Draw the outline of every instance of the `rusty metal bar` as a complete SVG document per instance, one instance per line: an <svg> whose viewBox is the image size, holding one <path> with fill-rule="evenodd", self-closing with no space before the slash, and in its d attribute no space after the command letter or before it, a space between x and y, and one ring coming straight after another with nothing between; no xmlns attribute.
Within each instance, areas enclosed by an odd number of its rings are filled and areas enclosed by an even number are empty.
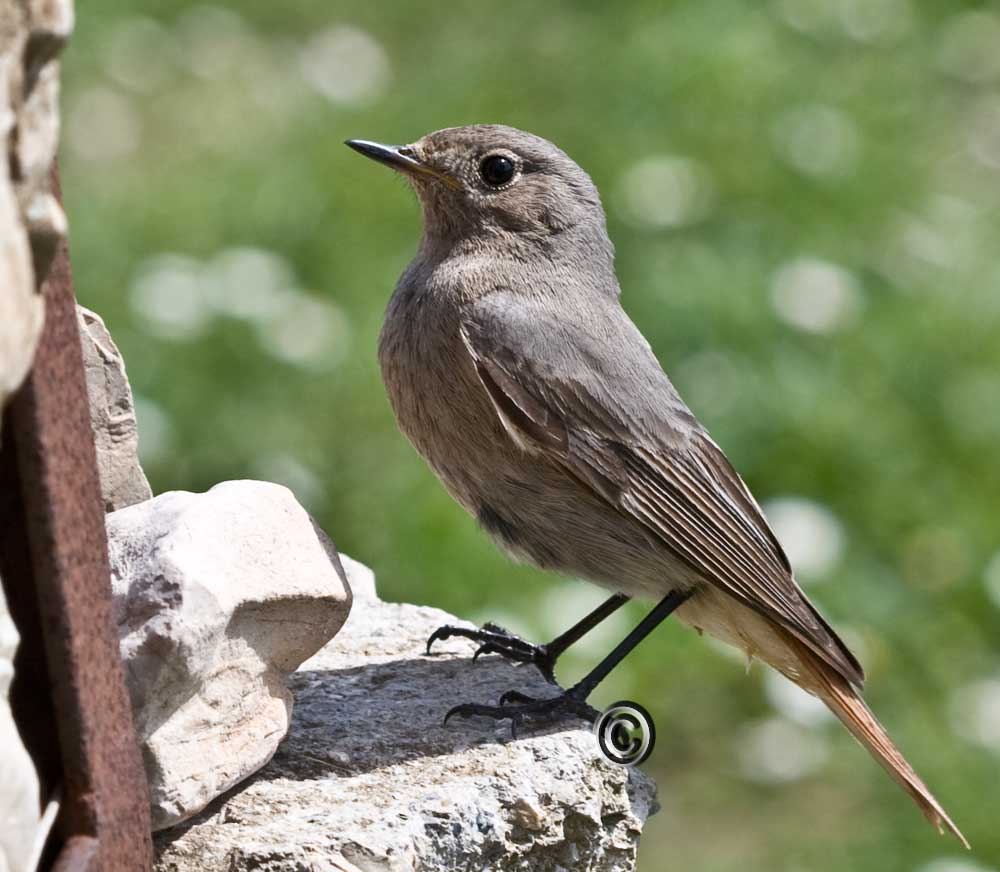
<svg viewBox="0 0 1000 872"><path fill-rule="evenodd" d="M140 872L151 868L151 842L147 788L135 734L113 620L104 515L89 411L68 250L64 241L43 287L46 306L45 324L31 373L6 410L0 455L0 571L13 618L23 639L16 660L11 700L18 725L49 789L61 784L62 804L54 835L59 847L46 855L60 872ZM53 188L58 194L58 176L53 169Z"/></svg>

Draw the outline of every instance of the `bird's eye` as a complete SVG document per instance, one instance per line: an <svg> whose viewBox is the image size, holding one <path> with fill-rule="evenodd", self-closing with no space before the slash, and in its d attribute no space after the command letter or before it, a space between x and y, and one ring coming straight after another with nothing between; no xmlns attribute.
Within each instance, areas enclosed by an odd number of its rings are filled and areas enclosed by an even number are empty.
<svg viewBox="0 0 1000 872"><path fill-rule="evenodd" d="M479 169L481 176L486 183L493 187L500 187L511 181L515 174L516 166L514 162L510 157L503 155L492 155L485 158L481 163Z"/></svg>

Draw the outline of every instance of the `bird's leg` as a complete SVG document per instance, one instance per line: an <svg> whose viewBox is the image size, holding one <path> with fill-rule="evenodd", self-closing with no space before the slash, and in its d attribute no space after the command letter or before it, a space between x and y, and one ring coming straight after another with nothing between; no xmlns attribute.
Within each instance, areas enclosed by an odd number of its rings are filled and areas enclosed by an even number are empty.
<svg viewBox="0 0 1000 872"><path fill-rule="evenodd" d="M479 642L480 646L474 654L474 660L483 654L495 653L513 661L534 663L545 678L551 683L555 683L554 669L557 659L570 646L627 602L629 598L626 594L615 594L568 630L548 643L537 645L524 640L496 624L488 623L479 629L464 628L447 625L436 629L427 642L428 655L434 642L456 636Z"/></svg>
<svg viewBox="0 0 1000 872"><path fill-rule="evenodd" d="M510 720L512 735L516 736L516 729L526 721L555 722L567 715L575 715L593 723L599 713L586 703L586 699L602 680L658 625L687 599L693 591L673 591L661 600L634 630L582 680L559 696L547 699L534 699L516 691L509 691L502 695L497 706L469 703L455 706L445 715L445 723L453 716L463 717L480 716Z"/></svg>

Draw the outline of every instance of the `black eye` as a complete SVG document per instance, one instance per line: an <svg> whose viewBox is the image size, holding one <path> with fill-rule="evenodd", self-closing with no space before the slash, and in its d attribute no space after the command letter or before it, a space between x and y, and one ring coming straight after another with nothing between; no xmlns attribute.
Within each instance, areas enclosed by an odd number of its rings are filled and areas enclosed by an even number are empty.
<svg viewBox="0 0 1000 872"><path fill-rule="evenodd" d="M516 169L515 163L511 158L504 155L492 155L485 158L480 165L480 175L489 186L497 187L507 184L514 176Z"/></svg>

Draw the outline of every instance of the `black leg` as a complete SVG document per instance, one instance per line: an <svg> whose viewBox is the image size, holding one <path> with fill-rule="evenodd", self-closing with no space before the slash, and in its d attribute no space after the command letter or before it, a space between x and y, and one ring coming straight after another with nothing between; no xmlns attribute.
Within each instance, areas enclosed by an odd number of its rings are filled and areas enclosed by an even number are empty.
<svg viewBox="0 0 1000 872"><path fill-rule="evenodd" d="M573 644L604 620L624 605L630 598L624 594L615 594L576 624L555 639L543 646L553 662Z"/></svg>
<svg viewBox="0 0 1000 872"><path fill-rule="evenodd" d="M497 707L471 703L453 707L445 717L445 722L453 716L469 717L474 715L511 720L512 734L516 734L516 728L527 719L552 722L565 715L574 715L593 721L598 715L597 711L586 703L586 699L602 680L659 624L685 601L693 591L674 591L664 597L633 631L583 679L562 695L550 699L536 700L516 691L509 691L502 696Z"/></svg>
<svg viewBox="0 0 1000 872"><path fill-rule="evenodd" d="M455 636L471 639L481 643L474 655L474 659L483 654L496 653L510 660L534 663L550 683L555 683L554 669L557 659L568 648L627 602L630 598L623 594L615 594L568 630L547 644L535 645L520 638L495 624L487 623L480 629L445 626L437 629L427 641L427 654L435 641Z"/></svg>

